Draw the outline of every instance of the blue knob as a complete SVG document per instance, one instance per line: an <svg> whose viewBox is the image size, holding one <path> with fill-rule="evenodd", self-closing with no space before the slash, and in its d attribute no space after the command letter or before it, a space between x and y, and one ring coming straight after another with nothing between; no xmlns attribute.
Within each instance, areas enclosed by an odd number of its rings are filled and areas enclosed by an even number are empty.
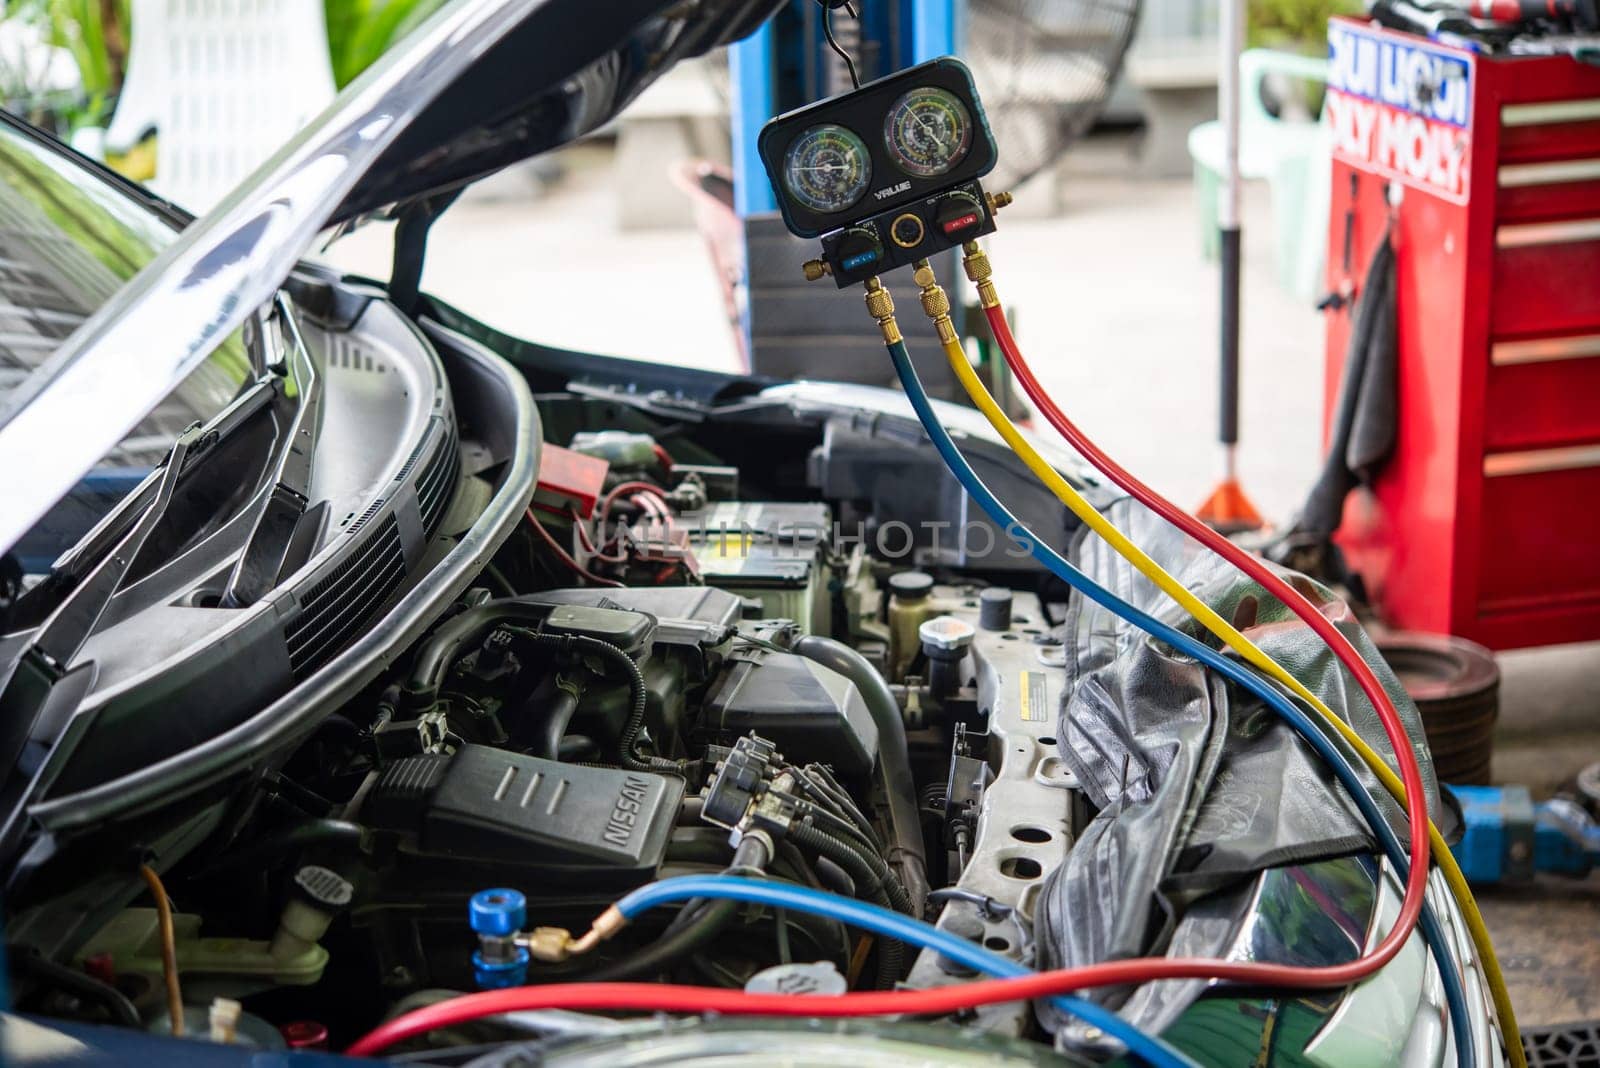
<svg viewBox="0 0 1600 1068"><path fill-rule="evenodd" d="M487 959L481 951L473 953L475 980L479 988L485 990L505 988L524 985L527 981L530 959L528 950L516 946L514 953L509 959L497 960Z"/></svg>
<svg viewBox="0 0 1600 1068"><path fill-rule="evenodd" d="M469 925L473 931L481 935L505 937L520 932L526 921L526 898L520 891L507 888L497 888L477 892L469 901Z"/></svg>

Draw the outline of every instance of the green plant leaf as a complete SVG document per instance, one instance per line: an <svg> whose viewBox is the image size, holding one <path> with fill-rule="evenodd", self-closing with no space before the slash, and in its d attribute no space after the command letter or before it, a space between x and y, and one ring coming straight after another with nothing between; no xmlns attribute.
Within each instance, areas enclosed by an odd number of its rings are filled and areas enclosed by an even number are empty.
<svg viewBox="0 0 1600 1068"><path fill-rule="evenodd" d="M355 78L394 44L442 6L448 0L324 0L327 4L331 51L333 51L334 19L340 20L339 43L334 61L335 81L341 87Z"/></svg>

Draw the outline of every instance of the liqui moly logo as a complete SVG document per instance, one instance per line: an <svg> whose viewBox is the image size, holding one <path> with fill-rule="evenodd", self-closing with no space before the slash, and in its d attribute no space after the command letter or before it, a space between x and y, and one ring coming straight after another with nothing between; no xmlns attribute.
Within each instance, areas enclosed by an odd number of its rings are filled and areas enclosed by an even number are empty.
<svg viewBox="0 0 1600 1068"><path fill-rule="evenodd" d="M1470 156L1473 81L1473 64L1469 59L1433 46L1335 22L1329 26L1329 69L1326 107L1335 156L1360 167L1458 203L1467 199Z"/></svg>

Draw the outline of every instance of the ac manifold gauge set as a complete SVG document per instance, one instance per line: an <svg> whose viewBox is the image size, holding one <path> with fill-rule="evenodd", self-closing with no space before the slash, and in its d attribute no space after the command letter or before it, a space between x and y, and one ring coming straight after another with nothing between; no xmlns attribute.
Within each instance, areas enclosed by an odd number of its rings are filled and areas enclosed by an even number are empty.
<svg viewBox="0 0 1600 1068"><path fill-rule="evenodd" d="M800 238L821 237L821 257L805 264L808 278L831 275L840 289L994 232L994 211L1009 198L987 195L979 180L996 165L997 149L969 70L959 60L943 56L773 119L763 129L757 144L787 227Z"/></svg>

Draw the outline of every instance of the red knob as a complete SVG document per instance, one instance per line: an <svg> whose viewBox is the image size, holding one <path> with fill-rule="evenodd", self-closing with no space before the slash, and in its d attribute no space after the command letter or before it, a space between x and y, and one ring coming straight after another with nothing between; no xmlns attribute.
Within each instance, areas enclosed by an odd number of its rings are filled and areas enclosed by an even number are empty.
<svg viewBox="0 0 1600 1068"><path fill-rule="evenodd" d="M293 1050L310 1049L328 1049L328 1029L322 1024L313 1020L299 1020L286 1023L280 1027L280 1031L288 1047Z"/></svg>

